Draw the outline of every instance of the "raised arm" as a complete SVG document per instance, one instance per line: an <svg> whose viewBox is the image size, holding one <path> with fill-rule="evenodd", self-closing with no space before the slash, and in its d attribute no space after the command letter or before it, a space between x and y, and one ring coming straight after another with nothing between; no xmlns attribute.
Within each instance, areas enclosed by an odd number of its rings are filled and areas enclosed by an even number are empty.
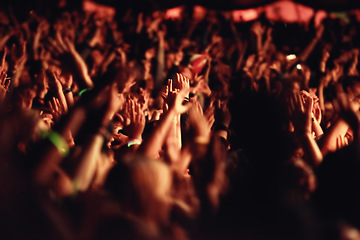
<svg viewBox="0 0 360 240"><path fill-rule="evenodd" d="M316 167L322 162L323 156L318 145L317 144L312 134L312 128L311 111L313 103L313 99L307 96L303 97L298 93L294 93L289 100L289 110L291 119L294 126L294 130L296 135L300 142L305 154L305 158L311 166Z"/></svg>
<svg viewBox="0 0 360 240"><path fill-rule="evenodd" d="M191 89L185 88L180 91L169 91L168 98L168 110L162 116L158 124L154 129L148 138L144 140L143 144L140 146L139 151L148 157L152 158L156 158L160 150L163 145L166 138L175 118L180 114L184 113L189 109L190 105L188 104L183 105L184 99ZM169 89L173 88L169 86Z"/></svg>

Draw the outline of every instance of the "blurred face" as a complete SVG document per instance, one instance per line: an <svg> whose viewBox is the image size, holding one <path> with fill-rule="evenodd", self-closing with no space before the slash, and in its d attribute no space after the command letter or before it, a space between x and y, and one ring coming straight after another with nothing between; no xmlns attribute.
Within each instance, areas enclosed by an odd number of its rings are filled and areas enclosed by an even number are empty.
<svg viewBox="0 0 360 240"><path fill-rule="evenodd" d="M34 97L35 99L36 94L35 90L28 88L26 89L22 89L18 96L17 103L18 106L23 109L31 109L32 104Z"/></svg>

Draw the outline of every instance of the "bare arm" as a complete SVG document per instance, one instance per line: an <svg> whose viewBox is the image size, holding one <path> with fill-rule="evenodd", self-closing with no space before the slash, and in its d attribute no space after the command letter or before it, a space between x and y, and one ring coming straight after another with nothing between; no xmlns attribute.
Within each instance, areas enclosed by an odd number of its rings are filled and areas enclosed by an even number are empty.
<svg viewBox="0 0 360 240"><path fill-rule="evenodd" d="M148 138L144 140L143 144L140 146L139 151L145 155L151 158L156 157L162 146L168 133L170 128L172 125L174 118L180 114L184 113L188 110L190 106L182 104L185 97L188 93L190 89L184 89L179 92L169 92L169 97L172 98L169 103L169 110L163 114L158 124Z"/></svg>

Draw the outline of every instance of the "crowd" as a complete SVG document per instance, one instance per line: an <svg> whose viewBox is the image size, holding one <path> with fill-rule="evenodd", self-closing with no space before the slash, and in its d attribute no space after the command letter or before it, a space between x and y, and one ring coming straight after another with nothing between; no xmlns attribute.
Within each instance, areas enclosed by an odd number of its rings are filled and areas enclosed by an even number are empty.
<svg viewBox="0 0 360 240"><path fill-rule="evenodd" d="M0 10L0 217L1 239L307 239L360 239L360 111L360 79L358 62L360 45L360 23L350 14L348 22L330 15L316 29L311 21L308 26L267 21L264 15L252 22L234 23L230 14L208 9L202 14L186 9L179 19L167 19L162 11L145 12L125 11L113 19L93 13L64 8L52 14L41 14L34 11L20 17L11 10Z"/></svg>

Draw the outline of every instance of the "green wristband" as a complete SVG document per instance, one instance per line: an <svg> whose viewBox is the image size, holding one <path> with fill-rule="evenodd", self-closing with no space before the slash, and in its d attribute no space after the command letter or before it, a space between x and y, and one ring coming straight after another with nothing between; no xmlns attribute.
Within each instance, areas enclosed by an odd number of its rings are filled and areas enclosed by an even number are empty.
<svg viewBox="0 0 360 240"><path fill-rule="evenodd" d="M92 89L90 88L84 88L86 89L82 89L78 94L79 98L80 97L86 92Z"/></svg>
<svg viewBox="0 0 360 240"><path fill-rule="evenodd" d="M40 132L40 136L44 137L42 138L47 138L57 149L60 155L64 157L66 157L69 153L69 148L66 141L63 138L60 134L55 131L45 132L41 131L43 132Z"/></svg>

